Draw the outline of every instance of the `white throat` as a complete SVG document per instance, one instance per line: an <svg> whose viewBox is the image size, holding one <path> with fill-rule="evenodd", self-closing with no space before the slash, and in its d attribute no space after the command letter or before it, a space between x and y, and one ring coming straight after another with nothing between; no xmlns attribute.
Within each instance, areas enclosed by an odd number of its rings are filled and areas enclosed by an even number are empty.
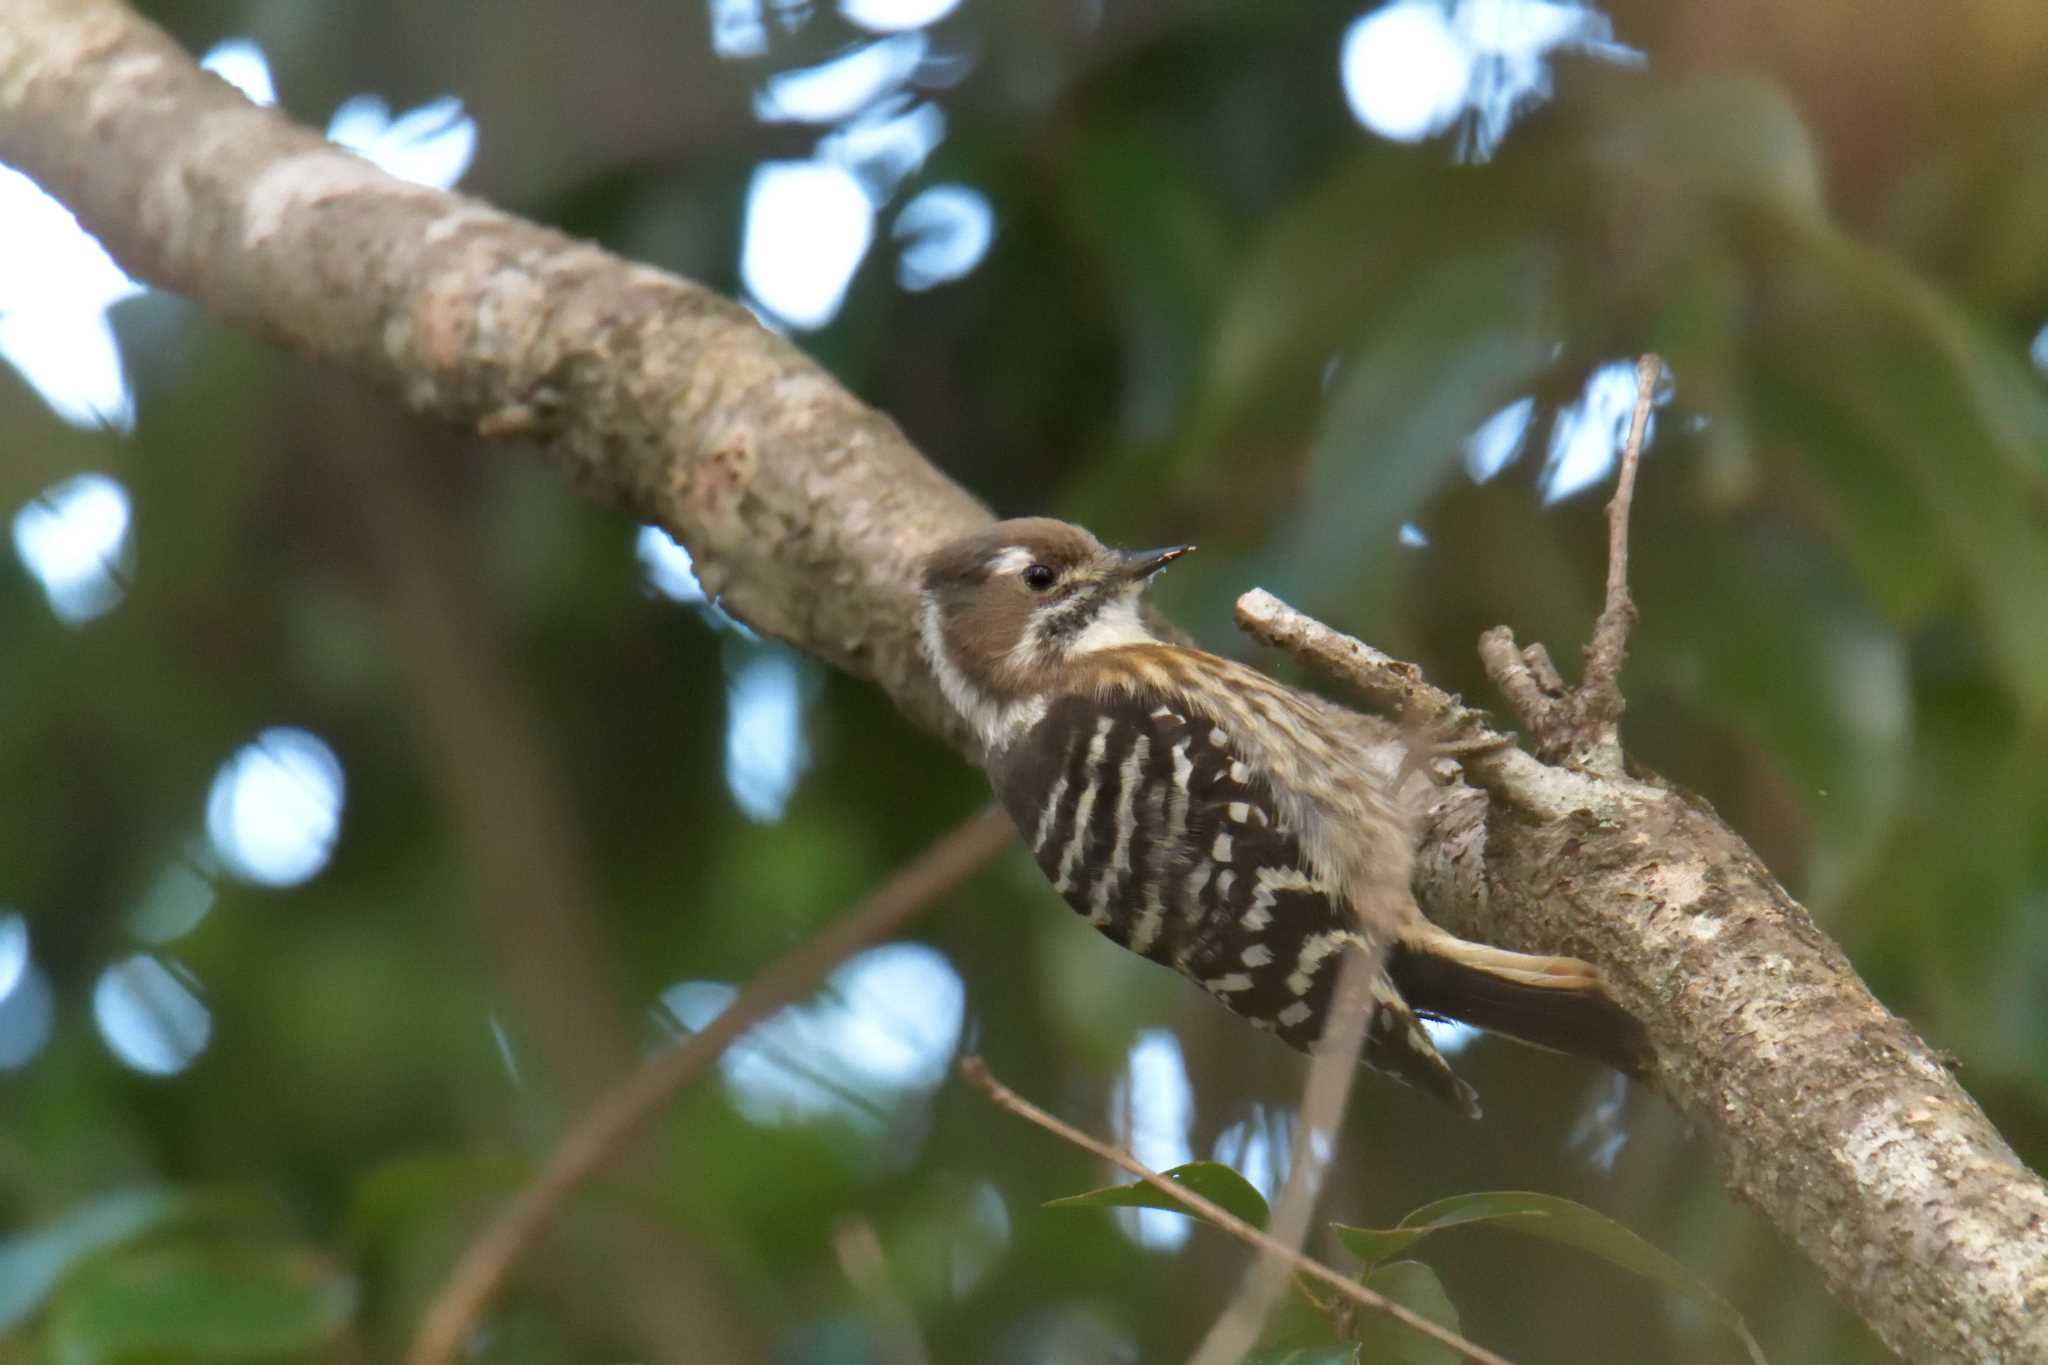
<svg viewBox="0 0 2048 1365"><path fill-rule="evenodd" d="M920 615L920 636L922 651L949 704L965 719L985 749L992 753L1007 747L1044 717L1048 703L1040 696L1004 704L980 692L952 659L946 647L940 608L929 596L922 603Z"/></svg>
<svg viewBox="0 0 2048 1365"><path fill-rule="evenodd" d="M1136 592L1126 592L1108 602L1089 625L1074 638L1069 647L1069 652L1076 655L1132 645L1159 643L1158 638L1145 626L1139 611L1139 600Z"/></svg>

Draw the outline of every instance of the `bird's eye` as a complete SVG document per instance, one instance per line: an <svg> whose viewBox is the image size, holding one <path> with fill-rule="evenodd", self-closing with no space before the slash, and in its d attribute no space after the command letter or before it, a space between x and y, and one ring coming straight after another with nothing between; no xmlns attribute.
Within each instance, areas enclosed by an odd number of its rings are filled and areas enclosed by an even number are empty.
<svg viewBox="0 0 2048 1365"><path fill-rule="evenodd" d="M1022 570L1022 578L1027 587L1037 592L1042 592L1052 587L1057 579L1057 572L1050 566L1040 563L1034 563Z"/></svg>

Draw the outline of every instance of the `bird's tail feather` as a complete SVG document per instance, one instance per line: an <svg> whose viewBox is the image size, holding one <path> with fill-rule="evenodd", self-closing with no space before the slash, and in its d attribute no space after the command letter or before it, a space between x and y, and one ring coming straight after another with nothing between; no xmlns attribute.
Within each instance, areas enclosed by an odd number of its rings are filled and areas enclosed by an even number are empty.
<svg viewBox="0 0 2048 1365"><path fill-rule="evenodd" d="M1596 969L1579 959L1521 954L1459 939L1434 927L1404 936L1392 949L1385 969L1409 1005L1418 1012L1449 1018L1534 1045L1595 1060L1633 1077L1645 1076L1654 1057L1641 1024L1610 997Z"/></svg>
<svg viewBox="0 0 2048 1365"><path fill-rule="evenodd" d="M1367 1064L1396 1076L1453 1107L1469 1118L1479 1118L1481 1111L1476 1091L1456 1074L1435 1047L1411 1006L1384 972L1373 988L1373 1012L1364 1042L1363 1057Z"/></svg>

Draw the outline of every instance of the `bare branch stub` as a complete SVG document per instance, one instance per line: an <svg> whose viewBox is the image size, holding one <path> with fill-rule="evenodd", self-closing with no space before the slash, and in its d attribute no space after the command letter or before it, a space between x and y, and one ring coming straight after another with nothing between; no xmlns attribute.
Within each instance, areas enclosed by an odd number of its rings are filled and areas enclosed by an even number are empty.
<svg viewBox="0 0 2048 1365"><path fill-rule="evenodd" d="M962 1076L985 1093L995 1105L1124 1170L1244 1243L1283 1260L1299 1273L1322 1282L1362 1308L1390 1317L1478 1365L1511 1365L1507 1360L1289 1247L1202 1196L1165 1178L1117 1147L1093 1137L1041 1109L998 1080L979 1056L965 1055L957 1063Z"/></svg>
<svg viewBox="0 0 2048 1365"><path fill-rule="evenodd" d="M1523 661L1539 686L1547 696L1561 700L1568 696L1569 688L1560 671L1551 657L1546 646L1539 640L1522 647L1521 653Z"/></svg>
<svg viewBox="0 0 2048 1365"><path fill-rule="evenodd" d="M1637 359L1637 396L1619 464L1616 489L1607 507L1608 561L1603 606L1585 648L1581 685L1569 690L1540 642L1516 649L1511 631L1499 626L1481 636L1479 651L1488 673L1530 729L1540 754L1592 773L1619 775L1624 767L1618 727L1625 703L1618 681L1637 614L1628 585L1629 521L1638 467L1663 361L1648 352Z"/></svg>
<svg viewBox="0 0 2048 1365"><path fill-rule="evenodd" d="M1426 680L1418 665L1392 657L1305 614L1261 588L1242 594L1236 605L1236 623L1256 640L1281 650L1363 694L1368 701L1417 733L1419 745L1435 756L1455 759L1469 779L1519 807L1546 808L1556 802L1539 789L1546 770L1509 735L1495 728L1486 714ZM1514 653L1511 635L1506 647Z"/></svg>
<svg viewBox="0 0 2048 1365"><path fill-rule="evenodd" d="M1629 635L1638 616L1628 582L1629 523L1637 472L1662 363L1654 353L1638 358L1636 401L1617 476L1616 490L1605 511L1608 527L1608 566L1603 607L1585 650L1582 681L1573 698L1582 762L1597 771L1618 773L1622 767L1618 725L1625 705L1618 679L1625 660Z"/></svg>
<svg viewBox="0 0 2048 1365"><path fill-rule="evenodd" d="M1513 742L1493 728L1486 714L1427 681L1418 665L1392 657L1301 612L1264 589L1253 589L1238 598L1235 612L1236 624L1253 638L1296 657L1361 693L1367 701L1399 722L1425 732L1447 752L1490 750Z"/></svg>
<svg viewBox="0 0 2048 1365"><path fill-rule="evenodd" d="M1506 626L1496 626L1483 633L1479 642L1479 654L1488 674L1522 722L1541 744L1542 737L1559 730L1564 701L1561 691L1550 686L1548 677L1537 670L1549 664L1546 651L1533 666L1528 651L1518 645L1511 629Z"/></svg>

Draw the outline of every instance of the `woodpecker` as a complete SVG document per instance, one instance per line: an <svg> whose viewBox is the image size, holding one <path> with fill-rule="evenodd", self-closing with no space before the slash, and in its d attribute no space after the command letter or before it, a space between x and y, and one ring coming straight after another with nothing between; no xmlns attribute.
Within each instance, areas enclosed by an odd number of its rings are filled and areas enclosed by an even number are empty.
<svg viewBox="0 0 2048 1365"><path fill-rule="evenodd" d="M1342 952L1360 950L1374 970L1364 1060L1477 1117L1477 1096L1439 1054L1417 1016L1452 1018L1639 1073L1644 1055L1639 1026L1607 996L1595 968L1575 959L1514 953L1459 939L1424 918L1410 887L1419 812L1410 745L1399 727L1286 686L1245 665L1159 638L1140 611L1143 589L1190 545L1135 552L1107 548L1083 528L1043 517L1006 521L943 546L924 561L920 609L921 648L947 699L974 732L995 792L1056 892L1113 942L1179 971L1249 1022L1305 1052L1323 1035Z"/></svg>

